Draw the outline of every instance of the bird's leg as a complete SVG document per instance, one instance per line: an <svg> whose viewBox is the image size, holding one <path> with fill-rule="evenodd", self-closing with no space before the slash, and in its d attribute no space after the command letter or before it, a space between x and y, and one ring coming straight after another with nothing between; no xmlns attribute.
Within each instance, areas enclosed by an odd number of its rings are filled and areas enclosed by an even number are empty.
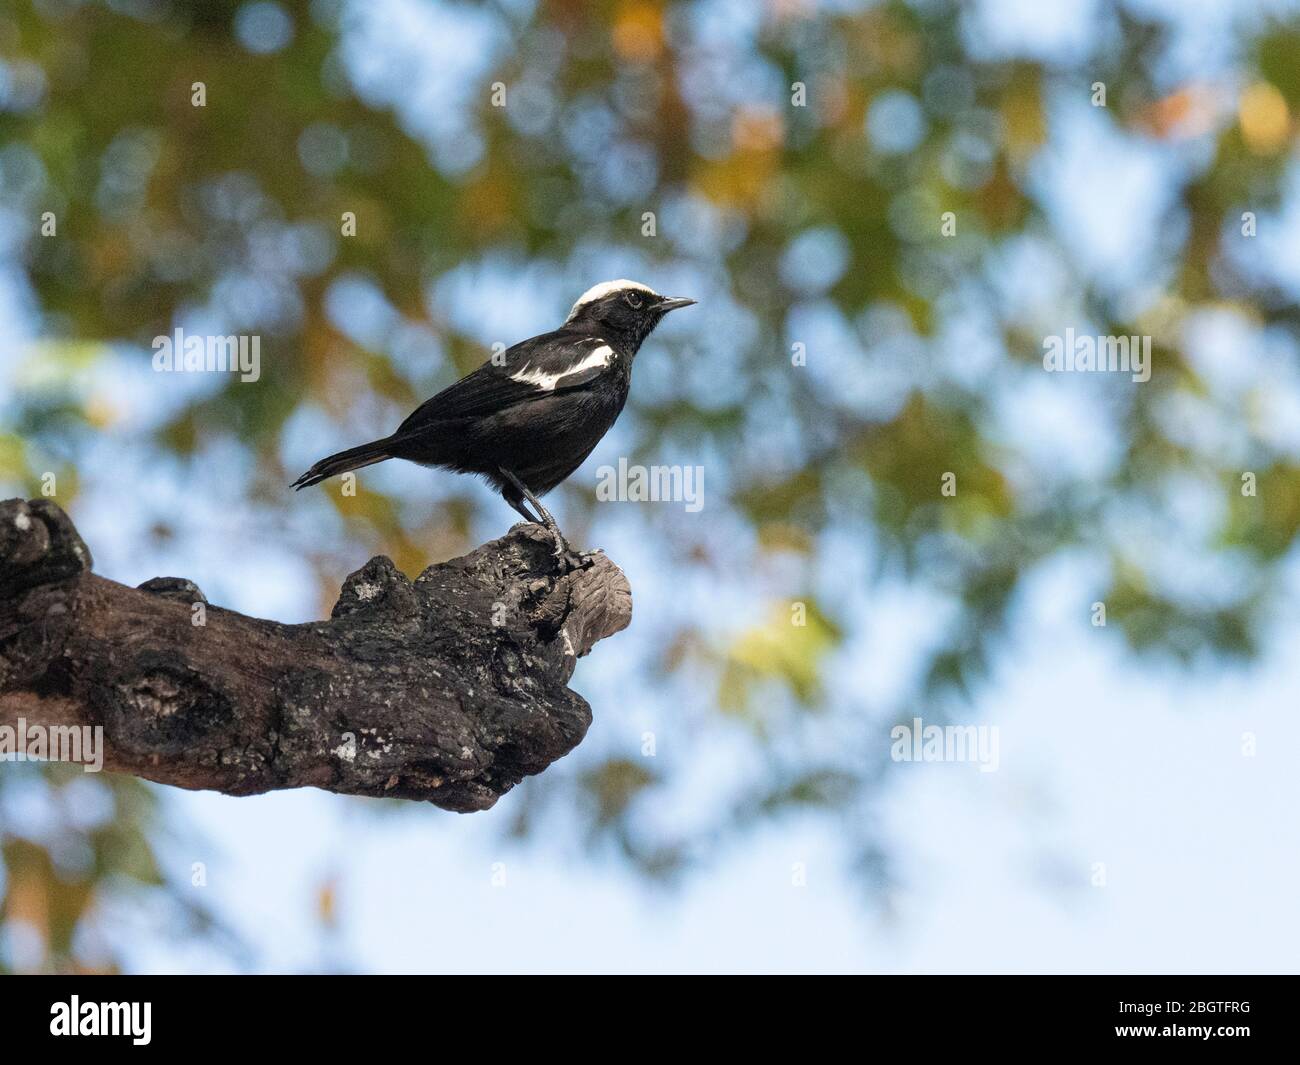
<svg viewBox="0 0 1300 1065"><path fill-rule="evenodd" d="M540 515L540 520L528 514L521 501L510 501L512 506L519 512L535 523L543 525L551 535L555 547L554 554L563 569L579 569L591 565L594 559L592 554L574 552L560 530L556 521L549 511L531 491L508 469L500 466L500 472Z"/></svg>
<svg viewBox="0 0 1300 1065"><path fill-rule="evenodd" d="M503 492L503 496L510 506L528 522L532 524L544 524L541 520L525 506L522 497L515 497Z"/></svg>

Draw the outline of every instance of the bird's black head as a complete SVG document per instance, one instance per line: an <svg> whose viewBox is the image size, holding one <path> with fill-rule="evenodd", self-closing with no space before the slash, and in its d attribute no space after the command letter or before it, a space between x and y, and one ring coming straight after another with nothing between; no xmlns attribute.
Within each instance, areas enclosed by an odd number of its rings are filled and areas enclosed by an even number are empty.
<svg viewBox="0 0 1300 1065"><path fill-rule="evenodd" d="M630 345L634 351L670 310L695 304L693 299L663 296L644 285L626 280L615 280L596 285L583 294L574 305L566 321L566 325L588 325L610 334Z"/></svg>

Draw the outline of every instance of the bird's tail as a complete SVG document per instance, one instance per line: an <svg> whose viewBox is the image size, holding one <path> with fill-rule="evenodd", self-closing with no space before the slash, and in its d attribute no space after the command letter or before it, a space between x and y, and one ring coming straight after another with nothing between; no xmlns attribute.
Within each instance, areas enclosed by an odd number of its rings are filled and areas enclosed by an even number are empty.
<svg viewBox="0 0 1300 1065"><path fill-rule="evenodd" d="M384 438L379 440L348 449L327 457L317 462L294 481L292 487L299 489L316 484L332 476L376 463L392 457L388 449L392 438Z"/></svg>

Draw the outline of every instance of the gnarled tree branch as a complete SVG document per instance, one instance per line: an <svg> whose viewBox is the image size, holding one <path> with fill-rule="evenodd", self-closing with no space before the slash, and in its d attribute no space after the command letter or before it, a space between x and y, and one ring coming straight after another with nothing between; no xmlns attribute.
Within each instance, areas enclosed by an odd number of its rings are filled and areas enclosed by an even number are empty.
<svg viewBox="0 0 1300 1065"><path fill-rule="evenodd" d="M350 794L420 799L457 812L487 809L525 776L540 772L580 743L592 719L589 705L566 686L579 657L630 622L632 598L624 574L602 554L588 569L561 575L552 557L550 538L535 526L521 525L463 557L428 568L412 583L385 557L376 557L346 579L329 621L287 626L207 605L193 582L159 577L133 589L91 573L92 557L67 515L49 500L0 502L0 724L103 726L106 768L166 784L242 795L307 785Z"/></svg>

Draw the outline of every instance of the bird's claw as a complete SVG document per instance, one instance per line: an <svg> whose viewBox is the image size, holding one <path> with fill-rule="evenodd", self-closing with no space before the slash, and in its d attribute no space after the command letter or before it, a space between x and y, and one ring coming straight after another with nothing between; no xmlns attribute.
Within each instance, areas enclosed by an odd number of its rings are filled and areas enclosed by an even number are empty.
<svg viewBox="0 0 1300 1065"><path fill-rule="evenodd" d="M554 544L553 556L561 572L566 573L587 568L595 563L595 552L579 552L572 550L557 527L548 529L552 537Z"/></svg>
<svg viewBox="0 0 1300 1065"><path fill-rule="evenodd" d="M575 552L571 550L565 552L563 556L559 559L561 567L564 572L570 572L588 568L596 562L596 552Z"/></svg>

